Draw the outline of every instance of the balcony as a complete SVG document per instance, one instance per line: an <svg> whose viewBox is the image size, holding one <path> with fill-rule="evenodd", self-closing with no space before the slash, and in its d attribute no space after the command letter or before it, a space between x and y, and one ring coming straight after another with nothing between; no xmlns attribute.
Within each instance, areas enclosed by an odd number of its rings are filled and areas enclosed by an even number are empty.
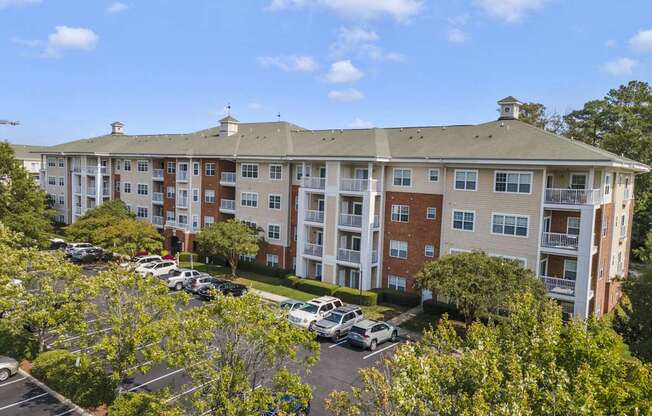
<svg viewBox="0 0 652 416"><path fill-rule="evenodd" d="M340 226L344 226L357 228L361 228L362 224L362 215L350 214L340 214L338 223Z"/></svg>
<svg viewBox="0 0 652 416"><path fill-rule="evenodd" d="M363 179L345 178L341 178L340 181L340 191L351 192L365 192L371 190L376 190L377 186L377 180L371 179Z"/></svg>
<svg viewBox="0 0 652 416"><path fill-rule="evenodd" d="M87 186L86 192L88 196L93 196L93 198L96 194L96 187L94 186Z"/></svg>
<svg viewBox="0 0 652 416"><path fill-rule="evenodd" d="M162 181L164 178L164 170L162 169L153 169L153 179L156 180Z"/></svg>
<svg viewBox="0 0 652 416"><path fill-rule="evenodd" d="M575 205L595 205L599 203L601 194L599 189L586 190L580 189L559 189L547 188L545 191L545 195L544 200L546 204Z"/></svg>
<svg viewBox="0 0 652 416"><path fill-rule="evenodd" d="M380 219L378 214L375 214L373 217L372 229L373 228L379 228L380 226Z"/></svg>
<svg viewBox="0 0 652 416"><path fill-rule="evenodd" d="M359 264L360 262L360 251L342 248L338 248L337 259L345 262Z"/></svg>
<svg viewBox="0 0 652 416"><path fill-rule="evenodd" d="M82 170L81 166L73 166L72 168L72 172L75 173L81 173L82 171Z"/></svg>
<svg viewBox="0 0 652 416"><path fill-rule="evenodd" d="M74 209L74 214L77 215L81 215L82 211L82 210L81 206L75 206Z"/></svg>
<svg viewBox="0 0 652 416"><path fill-rule="evenodd" d="M189 172L187 171L177 171L176 177L176 181L179 182L187 182L189 178Z"/></svg>
<svg viewBox="0 0 652 416"><path fill-rule="evenodd" d="M304 250L304 254L316 257L321 257L323 253L323 247L324 246L311 243L306 243Z"/></svg>
<svg viewBox="0 0 652 416"><path fill-rule="evenodd" d="M82 189L81 186L76 186L73 188L73 192L76 194L80 194L82 193Z"/></svg>
<svg viewBox="0 0 652 416"><path fill-rule="evenodd" d="M97 175L98 171L98 167L96 166L87 166L86 169L86 174L89 175ZM101 166L99 169L100 173L103 174L107 174L107 167L105 166Z"/></svg>
<svg viewBox="0 0 652 416"><path fill-rule="evenodd" d="M557 233L544 232L542 235L542 239L541 243L543 247L549 248L562 249L577 250L578 246L579 236L571 234Z"/></svg>
<svg viewBox="0 0 652 416"><path fill-rule="evenodd" d="M544 276L538 276L544 284L547 289L551 294L555 294L560 295L573 297L575 294L575 280Z"/></svg>
<svg viewBox="0 0 652 416"><path fill-rule="evenodd" d="M372 264L374 264L378 263L378 254L377 250L372 250L371 261Z"/></svg>
<svg viewBox="0 0 652 416"><path fill-rule="evenodd" d="M221 199L220 202L220 206L219 208L220 212L235 214L235 200L227 199Z"/></svg>
<svg viewBox="0 0 652 416"><path fill-rule="evenodd" d="M163 226L164 222L163 217L161 216L152 216L152 224L156 225L157 226Z"/></svg>
<svg viewBox="0 0 652 416"><path fill-rule="evenodd" d="M326 179L327 178L315 177L303 177L301 180L301 186L305 188L314 189L318 189L322 190L325 189Z"/></svg>
<svg viewBox="0 0 652 416"><path fill-rule="evenodd" d="M163 204L163 193L161 192L153 192L152 197L153 204L154 203Z"/></svg>
<svg viewBox="0 0 652 416"><path fill-rule="evenodd" d="M176 221L168 219L168 220L165 221L165 227L178 228L178 225Z"/></svg>
<svg viewBox="0 0 652 416"><path fill-rule="evenodd" d="M324 213L323 211L315 210L307 210L306 213L305 221L316 223L323 223L324 221Z"/></svg>
<svg viewBox="0 0 652 416"><path fill-rule="evenodd" d="M221 172L220 179L220 185L225 186L235 186L236 182L236 173L234 172Z"/></svg>
<svg viewBox="0 0 652 416"><path fill-rule="evenodd" d="M176 205L178 208L182 208L184 209L188 208L188 198L186 197L180 197L176 199Z"/></svg>

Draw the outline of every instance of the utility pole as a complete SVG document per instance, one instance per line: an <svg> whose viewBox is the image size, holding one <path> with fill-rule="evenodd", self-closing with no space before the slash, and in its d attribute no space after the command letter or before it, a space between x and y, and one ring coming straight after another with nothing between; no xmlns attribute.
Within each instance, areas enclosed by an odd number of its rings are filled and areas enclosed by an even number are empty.
<svg viewBox="0 0 652 416"><path fill-rule="evenodd" d="M7 125L16 126L20 124L20 122L19 121L1 120L0 121L0 125Z"/></svg>

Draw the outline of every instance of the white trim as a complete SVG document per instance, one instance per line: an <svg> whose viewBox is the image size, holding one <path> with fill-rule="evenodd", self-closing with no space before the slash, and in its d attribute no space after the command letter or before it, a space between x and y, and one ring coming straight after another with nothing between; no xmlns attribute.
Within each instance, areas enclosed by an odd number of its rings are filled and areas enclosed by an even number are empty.
<svg viewBox="0 0 652 416"><path fill-rule="evenodd" d="M540 259L538 264L537 275L542 275L547 276L548 273L549 259L550 258L546 257ZM541 269L541 264L544 263L545 263L545 269L542 274Z"/></svg>
<svg viewBox="0 0 652 416"><path fill-rule="evenodd" d="M392 168L392 186L394 187L407 188L412 188L413 186L414 177L413 172L413 168L407 167L402 167L398 166ZM395 174L397 169L400 170L408 170L410 173L410 185L396 185L394 179L395 181Z"/></svg>
<svg viewBox="0 0 652 416"><path fill-rule="evenodd" d="M569 189L575 189L577 188L572 188L573 181L573 177L576 176L584 176L585 178L585 186L584 190L588 190L593 189L592 184L589 183L589 176L591 176L587 173L581 172L571 172L569 176L568 190Z"/></svg>
<svg viewBox="0 0 652 416"><path fill-rule="evenodd" d="M529 236L530 221L530 217L531 216L527 215L508 213L492 212L490 226L490 234L498 236L513 237L524 238L528 238ZM494 217L497 215L507 217L507 216L515 218L515 232L516 234L517 222L517 218L526 218L527 220L526 234L525 236L514 234L515 235L494 232L493 229ZM503 230L505 226L503 222Z"/></svg>
<svg viewBox="0 0 652 416"><path fill-rule="evenodd" d="M566 234L570 234L569 235L572 233L569 232L569 220L574 219L575 219L578 221L578 225L577 230L578 228L578 234L573 234L571 235L579 235L581 231L581 217L575 217L569 216L568 218L567 216L566 229Z"/></svg>
<svg viewBox="0 0 652 416"><path fill-rule="evenodd" d="M494 253L490 253L488 256L501 258L509 260L515 260L523 262L523 267L527 269L527 258L523 257L507 255L505 255Z"/></svg>
<svg viewBox="0 0 652 416"><path fill-rule="evenodd" d="M428 168L427 175L428 175L427 180L428 178L428 183L438 183L440 180L440 174L441 172L439 168ZM437 171L437 180L434 181L430 179L431 177L431 171Z"/></svg>
<svg viewBox="0 0 652 416"><path fill-rule="evenodd" d="M473 250L466 249L462 249L456 248L451 247L450 249L449 247L449 254L469 253L473 252Z"/></svg>
<svg viewBox="0 0 652 416"><path fill-rule="evenodd" d="M503 170L494 170L493 187L493 192L500 194L510 194L531 195L534 183L534 171L525 171ZM497 191L496 188L497 181L496 178L499 173L504 173L508 175L511 173L521 175L526 174L530 175L529 192L522 192L518 191L514 192L510 191L507 191L507 187L510 182L505 182L506 186L506 191ZM520 188L520 176L519 178L519 182L516 186Z"/></svg>
<svg viewBox="0 0 652 416"><path fill-rule="evenodd" d="M569 261L574 261L575 263L575 273L576 275L574 280L577 280L577 272L578 260L576 259L569 259L565 258L563 262L563 270L561 278L566 279L566 263Z"/></svg>
<svg viewBox="0 0 652 416"><path fill-rule="evenodd" d="M268 164L268 176L269 180L276 181L283 180L283 164L272 163L274 164ZM272 167L280 167L281 169L281 177L279 178L272 178L271 171L272 171Z"/></svg>
<svg viewBox="0 0 652 416"><path fill-rule="evenodd" d="M451 216L451 229L455 231L470 232L475 232L475 224L476 214L475 210L452 209ZM454 224L455 220L454 221L455 213L457 212L468 213L472 213L473 215L473 229L469 230L454 228Z"/></svg>
<svg viewBox="0 0 652 416"><path fill-rule="evenodd" d="M479 185L479 170L477 169L465 169L459 168L454 170L453 181L452 185L453 190L457 191L466 192L477 192ZM476 174L475 189L458 189L456 186L456 177L458 172L473 172ZM466 188L466 183L467 181L465 179L465 186Z"/></svg>
<svg viewBox="0 0 652 416"><path fill-rule="evenodd" d="M268 195L268 201L267 208L270 209L275 210L277 211L282 209L282 196L281 194L271 193L269 194ZM277 208L271 208L270 205L270 201L271 197L278 197L279 199L279 207Z"/></svg>
<svg viewBox="0 0 652 416"><path fill-rule="evenodd" d="M136 191L136 195L141 196L150 196L149 188L149 184L145 183L137 183ZM144 186L147 188L147 192L146 194L142 194L139 192L139 188L142 184Z"/></svg>
<svg viewBox="0 0 652 416"><path fill-rule="evenodd" d="M244 163L240 163L240 176L242 179L249 180L256 180L260 179L260 164L258 163L242 162ZM243 170L244 166L256 166L256 177L252 177L246 176L243 175Z"/></svg>
<svg viewBox="0 0 652 416"><path fill-rule="evenodd" d="M259 206L259 196L258 192L245 191L241 191L240 193L239 204L240 202L240 207L247 208L258 208ZM256 195L256 206L243 205L242 202L244 193L245 194Z"/></svg>
<svg viewBox="0 0 652 416"><path fill-rule="evenodd" d="M424 256L430 258L434 258L435 256L435 246L432 244L425 244L424 247ZM432 247L432 255L428 255L427 247Z"/></svg>
<svg viewBox="0 0 652 416"><path fill-rule="evenodd" d="M390 208L390 220L391 222L402 223L409 223L410 213L410 207L409 205L397 204L392 204ZM401 214L401 212L399 208L398 213L398 220L395 220L393 216L394 216L394 207L401 207L401 208L406 207L407 209L407 221L404 221L400 220Z"/></svg>
<svg viewBox="0 0 652 416"><path fill-rule="evenodd" d="M267 226L266 239L270 240L277 241L281 240L282 231L282 227L281 224L269 223ZM271 226L278 227L278 233L279 237L277 238L273 238L269 237L270 229Z"/></svg>
<svg viewBox="0 0 652 416"><path fill-rule="evenodd" d="M388 256L393 258L402 259L404 260L408 258L409 248L409 242L402 240L396 240L390 239L389 245ZM392 242L401 243L405 243L405 257L401 257L400 255L394 256L390 253L392 253ZM396 250L399 255L401 251L399 247L397 250Z"/></svg>

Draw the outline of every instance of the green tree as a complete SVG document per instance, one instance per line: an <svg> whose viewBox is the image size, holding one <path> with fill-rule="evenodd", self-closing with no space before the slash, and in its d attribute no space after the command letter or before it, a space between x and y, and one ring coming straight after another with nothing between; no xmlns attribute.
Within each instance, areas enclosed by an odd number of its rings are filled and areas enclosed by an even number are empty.
<svg viewBox="0 0 652 416"><path fill-rule="evenodd" d="M169 416L182 416L185 414L180 409L165 403L164 397L160 394L155 394L143 392L137 392L135 393L124 393L117 398L109 408L109 414L112 416L139 416L146 415Z"/></svg>
<svg viewBox="0 0 652 416"><path fill-rule="evenodd" d="M244 416L262 414L279 398L290 395L305 403L311 399L311 390L309 386L301 382L300 374L291 371L289 367L304 368L312 364L318 359L319 346L310 332L292 326L283 315L279 315L278 310L267 305L254 295L249 294L239 298L219 295L199 311L193 310L193 323L198 329L190 332L201 335L190 340L186 337L169 340L171 347L176 351L177 365L184 367L195 386L203 386L193 393L192 401L199 414L209 410L216 414L230 416Z"/></svg>
<svg viewBox="0 0 652 416"><path fill-rule="evenodd" d="M74 223L65 228L65 233L68 239L72 241L88 242L95 243L94 239L101 235L102 231L114 225L118 222L125 219L134 219L135 215L131 213L124 202L120 200L113 200L104 203L97 207L89 210Z"/></svg>
<svg viewBox="0 0 652 416"><path fill-rule="evenodd" d="M148 222L131 218L123 218L113 223L105 228L95 230L92 236L92 242L115 253L130 256L134 256L138 251L159 252L163 249L162 243L164 238L153 225Z"/></svg>
<svg viewBox="0 0 652 416"><path fill-rule="evenodd" d="M614 327L623 337L629 346L632 354L647 362L652 362L652 266L647 266L649 267L640 274L632 274L623 283L623 290L625 294L617 310L614 319Z"/></svg>
<svg viewBox="0 0 652 416"><path fill-rule="evenodd" d="M521 105L519 120L550 132L558 134L562 134L564 129L564 120L558 113L550 113L542 103L528 102Z"/></svg>
<svg viewBox="0 0 652 416"><path fill-rule="evenodd" d="M498 308L507 306L509 298L516 294L530 291L540 297L545 296L545 290L542 284L529 269L525 269L516 261L487 255L481 252L472 252L447 255L437 260L426 264L416 277L415 287L424 290L428 290L435 294L447 297L454 303L465 318L467 324L480 317L495 312Z"/></svg>
<svg viewBox="0 0 652 416"><path fill-rule="evenodd" d="M55 212L48 208L46 202L46 195L17 159L15 159L13 150L7 142L0 142L0 220L10 229L21 233L21 244L26 246L35 245L46 246L52 230L52 221Z"/></svg>
<svg viewBox="0 0 652 416"><path fill-rule="evenodd" d="M215 223L204 229L197 235L196 240L202 252L207 255L216 256L224 256L229 262L232 276L235 277L239 261L240 255L254 255L258 252L261 239L260 231L236 219L231 219L224 222Z"/></svg>
<svg viewBox="0 0 652 416"><path fill-rule="evenodd" d="M516 296L510 307L511 317L495 325L472 324L463 338L457 335L449 321L445 320L432 332L427 332L421 341L400 345L393 357L384 361L380 368L372 367L360 370L361 387L332 393L327 401L327 408L336 416L384 415L389 416L434 415L529 415L548 416L561 415L644 415L652 411L652 369L639 361L623 356L624 342L604 321L571 321L567 325L562 322L560 307L552 300L537 300L531 293Z"/></svg>

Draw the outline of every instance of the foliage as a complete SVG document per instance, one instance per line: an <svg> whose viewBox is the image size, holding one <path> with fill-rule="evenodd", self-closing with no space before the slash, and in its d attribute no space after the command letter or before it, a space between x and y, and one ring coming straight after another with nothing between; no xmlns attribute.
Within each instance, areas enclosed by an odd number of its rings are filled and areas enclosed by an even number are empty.
<svg viewBox="0 0 652 416"><path fill-rule="evenodd" d="M340 288L339 286L332 284L315 280L302 278L298 280L294 287L295 289L313 294L319 296L325 296L332 295L336 290Z"/></svg>
<svg viewBox="0 0 652 416"><path fill-rule="evenodd" d="M65 228L65 235L70 241L95 243L95 239L98 230L103 230L113 225L117 222L124 219L134 219L135 215L131 213L124 202L120 200L111 200L89 210L74 223Z"/></svg>
<svg viewBox="0 0 652 416"><path fill-rule="evenodd" d="M194 386L201 385L193 394L191 399L198 414L211 409L214 414L230 416L244 416L260 414L267 410L276 397L287 395L295 396L305 403L309 401L311 396L310 386L302 383L300 374L292 372L289 368L303 368L314 363L318 358L319 345L311 333L293 326L275 309L265 304L254 295L249 294L238 298L218 295L216 299L203 307L192 311L192 320L188 324L195 337L171 337L169 343L175 351L176 365L185 368Z"/></svg>
<svg viewBox="0 0 652 416"><path fill-rule="evenodd" d="M96 230L93 235L92 242L115 253L126 255L132 258L138 251L156 252L160 252L164 238L153 225L145 221L128 218L124 218L113 223L105 228Z"/></svg>
<svg viewBox="0 0 652 416"><path fill-rule="evenodd" d="M38 343L28 331L22 328L18 328L11 326L7 320L0 319L0 353L14 358L19 361L24 359L31 360L37 356L38 352Z"/></svg>
<svg viewBox="0 0 652 416"><path fill-rule="evenodd" d="M115 391L113 383L96 361L86 355L76 355L64 350L53 350L41 354L33 362L32 374L57 392L64 395L80 406L85 407L96 407L106 403L111 403L115 397Z"/></svg>
<svg viewBox="0 0 652 416"><path fill-rule="evenodd" d="M384 288L379 290L375 290L378 295L378 303L387 303L395 305L403 306L412 307L418 306L421 302L421 298L420 294L416 293L412 293L400 291L393 289L388 288Z"/></svg>
<svg viewBox="0 0 652 416"><path fill-rule="evenodd" d="M509 298L516 294L530 291L540 297L544 296L546 292L542 284L529 269L522 268L518 262L499 257L489 256L482 252L473 252L447 255L433 262L427 263L416 277L415 287L448 298L455 304L467 323L507 305Z"/></svg>
<svg viewBox="0 0 652 416"><path fill-rule="evenodd" d="M428 299L422 303L424 313L430 315L442 315L447 314L449 318L457 320L464 319L463 317L454 305L436 301L435 299Z"/></svg>
<svg viewBox="0 0 652 416"><path fill-rule="evenodd" d="M231 219L224 222L215 223L204 229L196 236L196 241L204 255L211 256L222 256L228 259L231 269L232 276L235 277L240 255L248 255L253 256L258 252L261 239L260 231L236 219Z"/></svg>
<svg viewBox="0 0 652 416"><path fill-rule="evenodd" d="M558 113L549 113L543 104L532 102L525 103L521 106L519 120L550 132L558 134L563 131L563 119Z"/></svg>
<svg viewBox="0 0 652 416"><path fill-rule="evenodd" d="M647 362L652 362L652 266L648 266L648 268L638 275L633 274L623 282L623 290L625 295L621 301L616 315L614 319L614 327L623 337L629 346L632 354Z"/></svg>
<svg viewBox="0 0 652 416"><path fill-rule="evenodd" d="M361 291L357 289L346 287L339 287L333 292L333 296L340 298L343 302L356 304L366 306L372 306L376 305L378 301L378 297L377 293L368 291Z"/></svg>
<svg viewBox="0 0 652 416"><path fill-rule="evenodd" d="M46 195L18 160L14 158L13 148L6 142L0 142L0 221L11 230L21 232L20 244L24 246L38 245L45 248L48 243L48 239L52 229L51 222L55 213L48 206L46 202Z"/></svg>
<svg viewBox="0 0 652 416"><path fill-rule="evenodd" d="M516 296L510 306L511 316L497 325L471 324L464 339L457 335L451 323L445 319L434 331L427 331L422 341L400 345L393 357L384 361L380 368L372 367L359 370L363 387L331 393L326 406L336 416L384 415L388 416L421 415L538 415L542 416L565 415L585 415L648 414L652 409L652 377L651 368L621 355L623 341L604 321L572 321L564 326L560 309L553 300L537 300L531 293Z"/></svg>
<svg viewBox="0 0 652 416"><path fill-rule="evenodd" d="M246 261L240 261L239 266L239 270L245 270L270 276L277 277L282 277L286 275L288 271L282 268L278 267L272 267L262 264L254 262Z"/></svg>
<svg viewBox="0 0 652 416"><path fill-rule="evenodd" d="M137 416L146 415L169 416L181 416L184 414L180 409L166 404L160 394L155 394L144 392L138 392L134 393L131 392L120 395L109 408L109 415L114 416Z"/></svg>
<svg viewBox="0 0 652 416"><path fill-rule="evenodd" d="M641 245L637 248L633 250L634 254L636 255L638 259L647 264L652 264L652 230L647 232L644 240Z"/></svg>

